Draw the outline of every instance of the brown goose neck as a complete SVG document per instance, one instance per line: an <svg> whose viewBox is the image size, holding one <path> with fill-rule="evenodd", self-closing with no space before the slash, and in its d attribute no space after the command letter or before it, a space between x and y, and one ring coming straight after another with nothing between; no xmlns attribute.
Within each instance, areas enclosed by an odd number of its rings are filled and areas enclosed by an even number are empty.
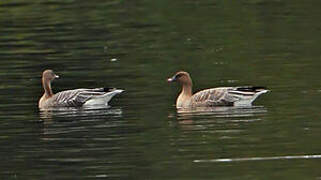
<svg viewBox="0 0 321 180"><path fill-rule="evenodd" d="M192 83L185 83L183 84L182 85L182 94L186 95L187 96L192 96Z"/></svg>
<svg viewBox="0 0 321 180"><path fill-rule="evenodd" d="M45 91L45 96L47 97L51 97L53 95L51 87L51 83L50 80L43 77L42 80L42 84Z"/></svg>

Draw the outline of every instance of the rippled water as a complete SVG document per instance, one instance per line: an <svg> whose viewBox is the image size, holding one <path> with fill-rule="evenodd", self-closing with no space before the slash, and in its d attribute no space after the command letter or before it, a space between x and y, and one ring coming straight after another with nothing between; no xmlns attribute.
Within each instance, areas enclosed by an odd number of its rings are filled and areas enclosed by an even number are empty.
<svg viewBox="0 0 321 180"><path fill-rule="evenodd" d="M77 1L73 0L43 1L4 0L0 2L0 150L0 179L231 179L320 179L321 148L320 137L321 128L320 43L320 1L277 0L205 1L186 0L182 1L157 0L153 1L142 0L130 1L119 0L97 1ZM224 107L177 112L174 106L179 86L166 84L166 79L175 72L183 69L191 73L196 91L208 87L246 85L265 85L272 91L258 98L253 107L243 108ZM42 93L40 80L42 70L52 68L61 78L53 83L54 91L85 87L89 88L105 86L121 88L127 90L113 99L110 108L85 109L61 109L39 112L37 102Z"/></svg>

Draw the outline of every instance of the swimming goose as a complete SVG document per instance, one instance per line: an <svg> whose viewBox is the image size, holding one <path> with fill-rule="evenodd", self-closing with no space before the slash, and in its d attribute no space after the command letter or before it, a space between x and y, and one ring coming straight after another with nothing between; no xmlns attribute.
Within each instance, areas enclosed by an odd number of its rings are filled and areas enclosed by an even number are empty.
<svg viewBox="0 0 321 180"><path fill-rule="evenodd" d="M68 90L53 94L51 87L51 82L55 79L60 77L51 70L45 70L42 75L42 84L45 92L38 102L38 107L41 109L46 109L54 107L77 107L86 106L103 105L107 105L111 98L117 94L118 94L124 91L119 89L104 88L84 89L80 89Z"/></svg>
<svg viewBox="0 0 321 180"><path fill-rule="evenodd" d="M179 71L172 77L167 80L169 82L177 82L182 85L182 90L178 97L176 101L176 108L184 108L206 106L250 106L255 99L260 95L269 91L262 87L253 87L249 86L243 87L223 87L207 89L201 91L194 94L192 94L192 81L189 73L183 71Z"/></svg>

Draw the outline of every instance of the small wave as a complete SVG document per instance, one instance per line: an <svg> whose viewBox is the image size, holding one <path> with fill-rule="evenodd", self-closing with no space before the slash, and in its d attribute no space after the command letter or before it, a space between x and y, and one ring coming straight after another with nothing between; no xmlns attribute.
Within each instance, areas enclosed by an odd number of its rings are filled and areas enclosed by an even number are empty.
<svg viewBox="0 0 321 180"><path fill-rule="evenodd" d="M282 160L299 159L321 159L321 154L319 155L296 155L282 156L264 157L258 157L240 158L223 158L217 159L199 160L195 160L192 162L199 163L207 163L224 162L234 162L251 161L259 161L276 160Z"/></svg>

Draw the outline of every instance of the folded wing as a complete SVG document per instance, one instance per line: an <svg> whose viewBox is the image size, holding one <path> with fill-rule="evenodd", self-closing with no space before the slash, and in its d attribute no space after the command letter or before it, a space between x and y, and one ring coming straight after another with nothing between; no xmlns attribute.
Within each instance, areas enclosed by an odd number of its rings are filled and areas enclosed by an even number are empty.
<svg viewBox="0 0 321 180"><path fill-rule="evenodd" d="M244 87L229 87L215 88L203 90L197 93L192 96L192 102L191 100L192 105L201 106L230 106L237 105L235 106L242 105L251 105L254 100L261 94L265 93L269 90L267 90L263 87L253 87L248 86Z"/></svg>
<svg viewBox="0 0 321 180"><path fill-rule="evenodd" d="M91 99L93 98L102 96L106 94L106 88L97 88L93 89L78 89L63 91L56 94L52 97L52 101L54 104L54 106L75 107L77 107L81 106Z"/></svg>

